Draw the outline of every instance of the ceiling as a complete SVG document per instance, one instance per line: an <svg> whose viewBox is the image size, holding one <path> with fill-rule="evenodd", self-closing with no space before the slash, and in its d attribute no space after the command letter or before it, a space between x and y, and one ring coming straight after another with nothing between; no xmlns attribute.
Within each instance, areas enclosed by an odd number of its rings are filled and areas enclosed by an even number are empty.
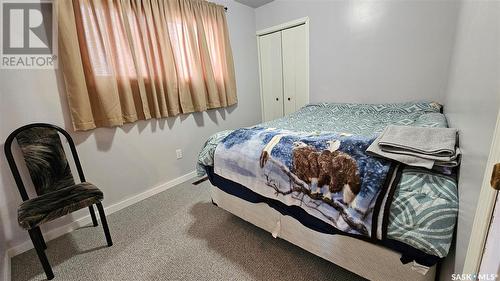
<svg viewBox="0 0 500 281"><path fill-rule="evenodd" d="M245 5L255 8L257 8L273 1L274 0L234 0Z"/></svg>

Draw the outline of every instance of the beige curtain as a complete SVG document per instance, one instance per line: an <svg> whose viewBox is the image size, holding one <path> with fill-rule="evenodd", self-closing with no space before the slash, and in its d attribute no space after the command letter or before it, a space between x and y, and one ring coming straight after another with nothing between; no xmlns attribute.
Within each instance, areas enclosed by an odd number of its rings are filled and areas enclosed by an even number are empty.
<svg viewBox="0 0 500 281"><path fill-rule="evenodd" d="M138 120L173 116L178 114L229 106L237 103L234 69L224 7L202 0L59 0L59 50L60 64L66 85L69 106L73 124L75 130L86 130L104 126L117 126Z"/></svg>

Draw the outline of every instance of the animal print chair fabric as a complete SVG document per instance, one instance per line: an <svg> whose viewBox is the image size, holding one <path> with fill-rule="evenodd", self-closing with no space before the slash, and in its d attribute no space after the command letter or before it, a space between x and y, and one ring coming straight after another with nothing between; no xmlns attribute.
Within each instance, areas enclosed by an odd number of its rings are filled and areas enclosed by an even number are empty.
<svg viewBox="0 0 500 281"><path fill-rule="evenodd" d="M75 184L58 132L55 129L43 127L34 127L21 132L15 137L21 150L36 191L38 195L42 195L46 193L70 186Z"/></svg>
<svg viewBox="0 0 500 281"><path fill-rule="evenodd" d="M68 161L67 160L62 143L57 130L51 128L41 127L34 127L21 132L15 137L21 150L38 197L26 201L21 204L18 210L18 222L24 229L31 229L43 223L57 218L79 209L95 204L103 199L103 193L96 187L89 183L85 183L75 184Z"/></svg>
<svg viewBox="0 0 500 281"><path fill-rule="evenodd" d="M89 206L97 203L103 199L103 194L97 187L87 182L85 182L54 191L24 202L18 207L18 221L19 225L26 229L32 229L43 223L56 219L72 212Z"/></svg>

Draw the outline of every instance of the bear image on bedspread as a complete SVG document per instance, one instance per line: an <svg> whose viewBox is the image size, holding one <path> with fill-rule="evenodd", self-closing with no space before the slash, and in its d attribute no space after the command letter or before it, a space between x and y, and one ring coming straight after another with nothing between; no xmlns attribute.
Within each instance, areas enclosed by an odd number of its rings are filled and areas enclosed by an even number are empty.
<svg viewBox="0 0 500 281"><path fill-rule="evenodd" d="M293 163L292 172L299 178L311 186L311 194L321 196L326 199L331 200L331 193L339 192L343 192L343 201L348 204L352 202L357 194L360 192L360 177L356 161L349 155L343 152L337 150L340 146L340 141L336 140L329 140L327 149L318 152L313 146L308 145L303 142L295 142L292 151Z"/></svg>

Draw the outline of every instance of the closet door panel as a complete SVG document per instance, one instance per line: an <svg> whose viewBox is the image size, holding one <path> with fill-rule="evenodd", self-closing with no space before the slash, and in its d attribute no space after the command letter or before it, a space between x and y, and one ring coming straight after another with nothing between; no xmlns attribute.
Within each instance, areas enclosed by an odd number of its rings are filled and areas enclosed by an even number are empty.
<svg viewBox="0 0 500 281"><path fill-rule="evenodd" d="M294 112L308 103L307 84L307 46L306 29L305 24L291 28L282 31L282 48L283 64L284 110L285 115Z"/></svg>
<svg viewBox="0 0 500 281"><path fill-rule="evenodd" d="M270 33L259 37L261 84L262 97L263 121L267 121L282 117L284 113L283 106L283 98L282 59L281 36L281 32Z"/></svg>

